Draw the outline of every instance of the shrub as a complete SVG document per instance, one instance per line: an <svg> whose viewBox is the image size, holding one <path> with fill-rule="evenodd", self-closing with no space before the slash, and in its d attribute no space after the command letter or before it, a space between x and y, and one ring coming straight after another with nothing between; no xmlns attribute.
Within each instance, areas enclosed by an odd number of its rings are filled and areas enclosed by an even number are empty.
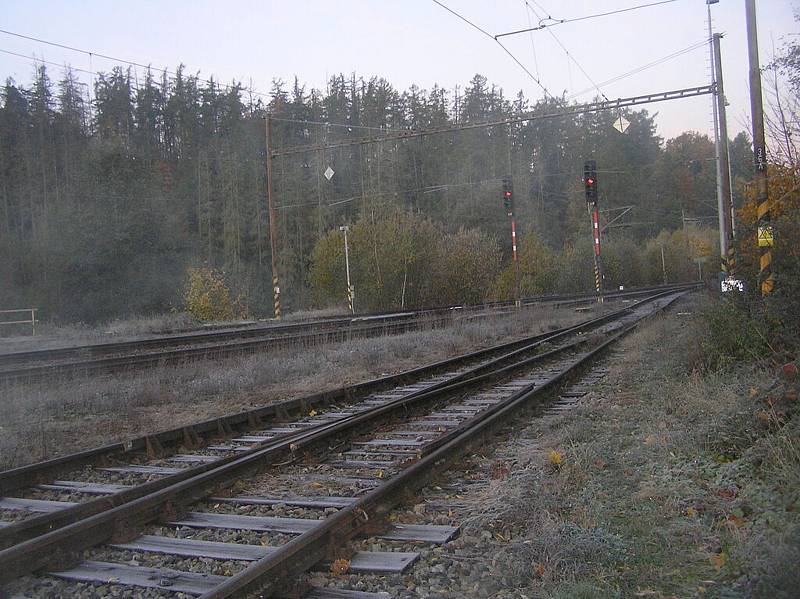
<svg viewBox="0 0 800 599"><path fill-rule="evenodd" d="M244 316L243 299L240 295L234 302L231 298L231 294L224 277L224 273L207 267L190 267L187 272L187 282L184 297L186 310L200 321L227 320Z"/></svg>

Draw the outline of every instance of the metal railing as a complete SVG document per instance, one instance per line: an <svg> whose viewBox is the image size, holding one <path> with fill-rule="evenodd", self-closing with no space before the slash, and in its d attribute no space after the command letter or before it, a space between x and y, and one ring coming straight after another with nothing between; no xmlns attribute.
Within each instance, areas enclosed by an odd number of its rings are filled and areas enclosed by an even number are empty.
<svg viewBox="0 0 800 599"><path fill-rule="evenodd" d="M7 325L20 325L31 324L31 334L36 335L36 308L25 308L27 309L4 310L0 310L0 314L23 314L30 313L30 320L0 321L0 326Z"/></svg>

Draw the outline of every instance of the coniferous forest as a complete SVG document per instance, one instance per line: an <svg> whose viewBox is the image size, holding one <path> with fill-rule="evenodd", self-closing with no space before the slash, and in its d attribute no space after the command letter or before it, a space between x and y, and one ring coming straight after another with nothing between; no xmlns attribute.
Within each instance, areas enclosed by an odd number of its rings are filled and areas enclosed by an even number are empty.
<svg viewBox="0 0 800 599"><path fill-rule="evenodd" d="M0 306L40 308L42 319L91 321L181 308L188 268L202 266L216 269L252 314L271 316L271 263L265 183L265 114L273 114L273 150L379 137L392 132L492 121L525 113L532 119L514 124L296 153L273 159L279 271L285 310L300 310L325 303L324 284L315 288L314 263L325 263L324 249L341 225L358 224L387 234L372 244L392 254L394 240L384 218L423 224L467 255L469 247L495 247L497 261L480 259L495 272L480 272L484 284L479 293L449 290L447 301L480 300L504 294L511 247L501 190L502 176L512 175L523 257L529 251L528 271L536 271L543 256L570 256L589 247L589 225L581 180L584 159L597 160L601 207L608 222L626 206L634 207L606 231L608 248L645 247L649 240L695 225L716 226L714 148L707 135L691 132L664 141L647 110L621 112L631 124L624 134L613 127L617 111L536 120L565 108L566 100L530 100L522 93L510 97L480 74L458 89L395 89L386 79L339 75L331 78L325 91L307 88L300 82L275 81L268 96L256 95L240 85L220 85L179 68L173 76L150 71L143 76L121 68L96 76L91 94L68 69L54 78L43 65L35 65L30 85L6 80L0 103ZM733 179L750 179L752 157L748 138L743 133L730 142ZM556 292L582 286L569 273L525 290ZM403 306L436 303L436 295L419 293L406 302L407 258L403 278ZM647 265L654 274L623 282L630 284L661 283L661 263ZM441 273L459 271L458 252L449 252ZM371 302L370 308L392 308L400 301ZM419 270L428 258L413 246ZM580 262L591 268L590 256Z"/></svg>

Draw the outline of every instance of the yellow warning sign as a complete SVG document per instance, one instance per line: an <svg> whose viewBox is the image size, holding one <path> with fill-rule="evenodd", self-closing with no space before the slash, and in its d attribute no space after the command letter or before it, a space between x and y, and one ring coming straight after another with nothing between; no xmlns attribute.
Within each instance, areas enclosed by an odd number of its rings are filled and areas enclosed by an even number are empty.
<svg viewBox="0 0 800 599"><path fill-rule="evenodd" d="M758 247L768 247L774 245L773 232L772 226L758 226Z"/></svg>

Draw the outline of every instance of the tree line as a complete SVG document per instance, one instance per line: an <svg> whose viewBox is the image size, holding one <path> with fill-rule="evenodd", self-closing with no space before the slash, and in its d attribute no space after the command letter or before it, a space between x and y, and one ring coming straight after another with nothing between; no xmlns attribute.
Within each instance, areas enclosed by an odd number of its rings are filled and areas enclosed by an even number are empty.
<svg viewBox="0 0 800 599"><path fill-rule="evenodd" d="M564 252L583 243L589 232L581 181L583 160L590 157L598 162L601 208L635 207L608 231L608 237L642 244L662 232L685 228L687 219L712 225L715 220L714 148L708 137L691 131L666 141L658 135L653 117L644 109L544 118L569 106L564 99L529 100L521 92L512 98L479 74L463 87L396 90L386 79L335 75L323 91L275 80L266 100L241 86L205 81L180 66L173 76L147 71L141 79L122 67L96 76L90 96L69 68L55 84L44 65L36 65L28 86L7 80L0 96L0 300L2 307L39 307L46 318L90 321L179 307L189 267L205 266L223 272L226 282L254 314L271 314L271 278L265 186L265 117L268 110L274 117L274 149L365 140L401 130L418 130L530 116L520 123L296 153L274 159L278 265L286 310L301 309L322 301L312 286L314 249L341 226L388 214L410 215L441 228L467 256L487 239L498 246L498 270L510 260L510 235L500 192L502 176L513 175L520 237L533 236L552 251ZM742 133L731 142L733 177L749 179L752 161L748 138ZM612 126L621 114L631 123L623 134ZM421 303L443 303L443 298L425 296Z"/></svg>

